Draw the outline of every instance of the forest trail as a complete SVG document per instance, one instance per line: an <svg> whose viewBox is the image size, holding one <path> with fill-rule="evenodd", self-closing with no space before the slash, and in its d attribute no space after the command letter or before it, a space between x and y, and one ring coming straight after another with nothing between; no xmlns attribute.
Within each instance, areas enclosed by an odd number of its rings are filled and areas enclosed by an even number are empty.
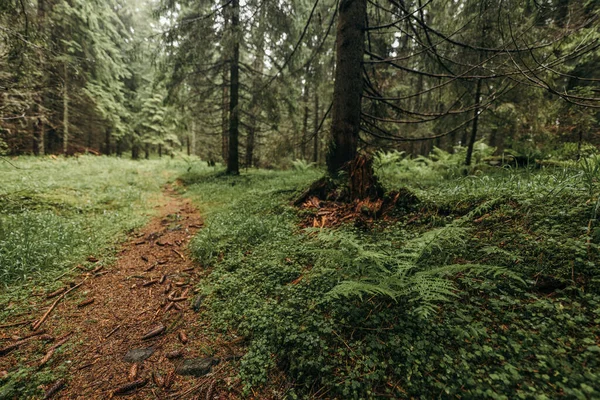
<svg viewBox="0 0 600 400"><path fill-rule="evenodd" d="M22 352L30 365L40 365L40 354L51 354L45 365L51 366L68 365L67 371L56 371L65 377L60 390L51 398L70 399L104 399L125 393L128 399L191 399L202 393L202 398L232 398L230 393L220 393L210 372L214 369L224 372L232 366L226 361L236 359L233 343L226 343L214 335L205 334L207 325L194 310L201 306L193 288L205 272L201 266L191 260L187 252L187 243L202 226L202 219L189 200L183 199L170 187L165 190L157 216L122 245L114 264L105 267L100 259L95 269L74 278L71 292L48 299L46 292L35 302L40 302L36 318L41 318L56 301L57 305L38 329L57 339L45 345L29 346ZM0 360L0 370L10 368L10 364L20 362L12 355ZM11 335L24 336L31 333L30 325L11 329ZM62 342L61 338L67 339L61 350L52 355L51 349Z"/></svg>

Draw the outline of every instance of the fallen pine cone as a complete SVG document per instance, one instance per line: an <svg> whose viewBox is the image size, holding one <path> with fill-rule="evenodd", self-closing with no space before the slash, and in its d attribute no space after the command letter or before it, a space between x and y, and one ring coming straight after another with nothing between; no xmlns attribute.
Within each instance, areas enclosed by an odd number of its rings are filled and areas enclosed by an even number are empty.
<svg viewBox="0 0 600 400"><path fill-rule="evenodd" d="M179 339L180 340L182 344L186 344L188 342L188 338L184 331L180 331L178 335Z"/></svg>
<svg viewBox="0 0 600 400"><path fill-rule="evenodd" d="M172 370L168 372L164 380L164 388L169 389L173 383L174 379L174 370Z"/></svg>
<svg viewBox="0 0 600 400"><path fill-rule="evenodd" d="M48 294L47 294L46 298L49 299L50 299L59 295L63 293L66 289L66 287L63 287L55 291Z"/></svg>
<svg viewBox="0 0 600 400"><path fill-rule="evenodd" d="M164 380L157 372L156 374L153 370L152 374L152 378L155 385L160 388L164 386Z"/></svg>
<svg viewBox="0 0 600 400"><path fill-rule="evenodd" d="M129 383L125 384L121 386L120 386L113 391L113 395L122 395L127 394L132 391L140 388L146 385L147 383L147 379L142 379Z"/></svg>
<svg viewBox="0 0 600 400"><path fill-rule="evenodd" d="M150 331L142 337L142 340L147 340L157 336L165 332L166 328L163 324L160 325Z"/></svg>
<svg viewBox="0 0 600 400"><path fill-rule="evenodd" d="M94 303L95 299L94 298L90 298L92 299L86 300L82 302L77 305L78 308L82 308L93 303Z"/></svg>
<svg viewBox="0 0 600 400"><path fill-rule="evenodd" d="M169 352L165 354L165 356L167 359L171 359L180 358L182 355L182 351L180 350L174 350L176 351Z"/></svg>
<svg viewBox="0 0 600 400"><path fill-rule="evenodd" d="M138 376L138 370L139 368L137 363L131 366L128 377L131 382L135 381Z"/></svg>

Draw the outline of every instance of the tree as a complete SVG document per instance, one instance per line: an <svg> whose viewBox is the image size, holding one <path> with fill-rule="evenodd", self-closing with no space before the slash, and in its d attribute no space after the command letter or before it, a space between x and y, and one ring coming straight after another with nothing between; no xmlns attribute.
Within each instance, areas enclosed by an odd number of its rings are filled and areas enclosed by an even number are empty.
<svg viewBox="0 0 600 400"><path fill-rule="evenodd" d="M599 98L564 91L552 80L565 74L558 70L568 62L595 50L594 40L581 40L589 30L597 26L591 9L585 6L572 10L576 17L569 27L557 26L554 10L536 9L526 12L518 1L506 3L462 1L436 8L428 3L389 0L387 9L378 2L373 2L370 11L365 0L340 0L336 45L337 57L332 130L327 162L329 174L335 175L342 171L348 172L353 195L365 195L365 190L352 190L353 163L357 156L359 141L428 141L444 137L471 126L466 163L469 164L482 113L509 92L527 85L536 87L565 101L587 107L597 106ZM401 135L395 132L394 125L440 124L443 120L446 125L446 132L414 136ZM388 79L378 82L380 67L397 71L386 76L415 78L416 85L407 87L409 93L396 96L384 93L398 87L398 80ZM465 22L449 34L433 26L435 13L447 12L453 6L453 18L444 18L445 24ZM390 28L400 31L391 35L396 44L389 46L381 39L378 47L385 54L376 54L377 41L370 41L373 31L389 36ZM554 46L571 40L578 36L580 47ZM440 102L432 102L431 94L440 90ZM471 105L463 100L469 92L473 93ZM400 54L400 45L409 47L404 56ZM368 161L355 164L368 168ZM547 38L542 44L534 45L541 38ZM372 172L363 172L363 177L370 177ZM370 45L365 51L365 39ZM368 104L361 104L361 99L366 99ZM429 111L421 109L428 104Z"/></svg>

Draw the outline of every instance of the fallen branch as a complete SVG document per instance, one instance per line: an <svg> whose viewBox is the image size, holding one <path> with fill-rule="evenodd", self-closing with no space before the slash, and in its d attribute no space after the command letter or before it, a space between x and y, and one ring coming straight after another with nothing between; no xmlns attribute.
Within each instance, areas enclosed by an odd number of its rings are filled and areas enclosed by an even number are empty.
<svg viewBox="0 0 600 400"><path fill-rule="evenodd" d="M175 249L170 249L175 253L183 260L185 260L185 259L184 255Z"/></svg>
<svg viewBox="0 0 600 400"><path fill-rule="evenodd" d="M44 396L43 399L46 400L50 399L53 396L57 393L64 387L66 383L65 379L60 379L51 387L46 391Z"/></svg>
<svg viewBox="0 0 600 400"><path fill-rule="evenodd" d="M86 300L82 302L77 305L78 308L82 308L95 302L95 298L90 298L92 299Z"/></svg>
<svg viewBox="0 0 600 400"><path fill-rule="evenodd" d="M35 321L35 319L31 320L32 319L24 321L19 322L2 325L0 325L0 329L8 328L13 327L25 325Z"/></svg>
<svg viewBox="0 0 600 400"><path fill-rule="evenodd" d="M65 292L55 301L41 318L36 322L32 325L32 330L36 330L41 326L61 300L64 299L67 294L81 286L85 281L85 280L80 283L74 286Z"/></svg>
<svg viewBox="0 0 600 400"><path fill-rule="evenodd" d="M22 337L13 337L13 339L18 341L42 335L46 333L46 330L40 330L38 331L32 332Z"/></svg>
<svg viewBox="0 0 600 400"><path fill-rule="evenodd" d="M55 297L63 293L66 289L66 287L63 287L53 292L49 293L46 297L48 299L54 298Z"/></svg>
<svg viewBox="0 0 600 400"><path fill-rule="evenodd" d="M20 340L4 348L0 349L0 356L6 355L7 354L16 349L22 345L27 343L35 339L36 340L40 340L51 341L55 339L51 336L46 334L43 334L38 336L34 336L24 339Z"/></svg>
<svg viewBox="0 0 600 400"><path fill-rule="evenodd" d="M111 336L117 331L121 328L121 325L118 326L108 333L105 337L105 339L107 339Z"/></svg>
<svg viewBox="0 0 600 400"><path fill-rule="evenodd" d="M116 388L112 393L114 395L123 395L128 393L134 390L136 390L146 385L147 383L147 379L142 379L129 383L125 384Z"/></svg>
<svg viewBox="0 0 600 400"><path fill-rule="evenodd" d="M176 351L169 352L165 354L165 357L168 359L173 359L182 357L183 354L181 350L174 350Z"/></svg>
<svg viewBox="0 0 600 400"><path fill-rule="evenodd" d="M50 348L46 354L40 361L38 365L38 369L44 366L50 359L56 350L70 339L72 332L68 334L64 337L64 338L55 344Z"/></svg>
<svg viewBox="0 0 600 400"><path fill-rule="evenodd" d="M157 327L153 329L146 334L142 337L142 340L147 340L155 337L165 332L166 328L165 326L161 324Z"/></svg>

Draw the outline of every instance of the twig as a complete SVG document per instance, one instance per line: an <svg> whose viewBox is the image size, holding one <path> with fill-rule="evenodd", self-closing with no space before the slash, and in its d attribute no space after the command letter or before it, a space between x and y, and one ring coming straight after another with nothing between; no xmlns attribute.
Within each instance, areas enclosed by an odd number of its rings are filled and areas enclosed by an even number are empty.
<svg viewBox="0 0 600 400"><path fill-rule="evenodd" d="M91 298L91 299L86 300L82 302L77 305L78 308L82 308L95 302L95 298Z"/></svg>
<svg viewBox="0 0 600 400"><path fill-rule="evenodd" d="M142 340L147 340L155 337L165 332L166 328L165 326L161 324L157 327L153 329L146 334L142 337Z"/></svg>
<svg viewBox="0 0 600 400"><path fill-rule="evenodd" d="M25 325L35 321L35 319L32 319L28 320L19 322L2 325L0 325L0 329L8 328L13 327Z"/></svg>
<svg viewBox="0 0 600 400"><path fill-rule="evenodd" d="M183 260L185 260L185 259L184 255L175 249L170 249L175 253Z"/></svg>
<svg viewBox="0 0 600 400"><path fill-rule="evenodd" d="M147 379L143 379L137 381L126 384L123 385L115 389L112 393L114 395L121 395L126 394L132 391L140 388L146 385L147 381Z"/></svg>
<svg viewBox="0 0 600 400"><path fill-rule="evenodd" d="M54 353L56 349L57 349L69 340L72 334L72 332L68 334L64 338L57 343L52 346L46 354L40 361L38 365L38 369L44 366L50 359Z"/></svg>
<svg viewBox="0 0 600 400"><path fill-rule="evenodd" d="M50 399L52 397L57 393L65 386L66 382L64 379L60 379L46 392L43 399L46 400Z"/></svg>
<svg viewBox="0 0 600 400"><path fill-rule="evenodd" d="M76 289L85 283L85 280L71 288L60 296L50 307L42 317L36 322L32 325L32 330L37 330L43 323L61 300L64 299L67 294Z"/></svg>
<svg viewBox="0 0 600 400"><path fill-rule="evenodd" d="M120 326L122 325L118 325L118 326L108 333L105 337L105 339L107 339L111 336L122 327Z"/></svg>

